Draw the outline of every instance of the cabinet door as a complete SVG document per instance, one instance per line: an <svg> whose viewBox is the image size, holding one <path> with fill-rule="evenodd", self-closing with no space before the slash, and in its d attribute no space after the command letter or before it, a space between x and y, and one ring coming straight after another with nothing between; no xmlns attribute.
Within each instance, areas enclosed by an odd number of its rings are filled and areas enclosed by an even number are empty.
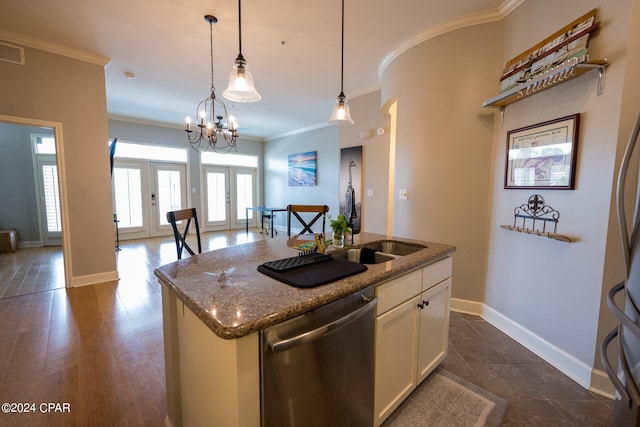
<svg viewBox="0 0 640 427"><path fill-rule="evenodd" d="M448 336L450 293L452 280L449 278L434 287L424 292L420 295L419 302L423 306L419 310L419 328L417 372L417 384L424 380L442 360L446 357Z"/></svg>
<svg viewBox="0 0 640 427"><path fill-rule="evenodd" d="M375 354L375 426L379 426L402 402L416 387L415 381L417 346L418 318L418 309L419 295L378 317L375 322L376 331Z"/></svg>

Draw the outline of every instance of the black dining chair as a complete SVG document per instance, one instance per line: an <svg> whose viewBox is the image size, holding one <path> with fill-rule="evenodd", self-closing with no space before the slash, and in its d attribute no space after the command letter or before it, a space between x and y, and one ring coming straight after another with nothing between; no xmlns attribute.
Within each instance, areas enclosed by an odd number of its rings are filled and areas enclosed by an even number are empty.
<svg viewBox="0 0 640 427"><path fill-rule="evenodd" d="M172 226L176 243L178 259L179 261L182 257L183 248L191 255L195 255L194 251L189 246L186 239L192 219L195 225L196 235L197 239L198 253L202 252L199 226L198 222L197 213L195 208L188 208L183 210L171 211L166 213L167 220ZM181 233L178 228L178 222L187 220L186 221L183 232Z"/></svg>

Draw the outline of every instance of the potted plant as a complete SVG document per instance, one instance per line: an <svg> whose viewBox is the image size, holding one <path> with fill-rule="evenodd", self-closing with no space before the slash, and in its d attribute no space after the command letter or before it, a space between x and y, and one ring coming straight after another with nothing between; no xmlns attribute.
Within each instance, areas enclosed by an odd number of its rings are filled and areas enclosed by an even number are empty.
<svg viewBox="0 0 640 427"><path fill-rule="evenodd" d="M333 247L344 247L344 239L345 233L352 231L349 227L347 219L345 214L339 214L337 218L334 221L329 215L329 223L333 231Z"/></svg>

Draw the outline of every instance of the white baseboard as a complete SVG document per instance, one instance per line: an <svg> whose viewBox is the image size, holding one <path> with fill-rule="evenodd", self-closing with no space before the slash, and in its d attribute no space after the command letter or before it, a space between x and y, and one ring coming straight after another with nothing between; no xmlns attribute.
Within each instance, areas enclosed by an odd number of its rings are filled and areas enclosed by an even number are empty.
<svg viewBox="0 0 640 427"><path fill-rule="evenodd" d="M18 248L32 248L43 247L43 245L42 241L19 241L18 244Z"/></svg>
<svg viewBox="0 0 640 427"><path fill-rule="evenodd" d="M451 310L469 314L478 315L556 368L585 388L607 397L613 397L613 385L605 373L594 369L565 351L548 342L541 337L492 308L483 303L451 298Z"/></svg>
<svg viewBox="0 0 640 427"><path fill-rule="evenodd" d="M71 282L71 287L79 287L84 286L93 285L106 282L118 281L119 279L118 272L116 271L102 273L89 275L72 277Z"/></svg>

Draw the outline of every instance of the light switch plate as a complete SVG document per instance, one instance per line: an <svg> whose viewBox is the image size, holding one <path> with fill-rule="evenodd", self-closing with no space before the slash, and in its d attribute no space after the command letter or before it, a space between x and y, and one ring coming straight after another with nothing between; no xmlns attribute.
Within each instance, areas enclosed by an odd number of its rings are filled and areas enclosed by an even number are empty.
<svg viewBox="0 0 640 427"><path fill-rule="evenodd" d="M406 189L400 189L399 192L399 199L402 200L407 200L408 198L408 190Z"/></svg>
<svg viewBox="0 0 640 427"><path fill-rule="evenodd" d="M374 190L372 189L368 189L367 192L367 196L369 197L373 197L374 195Z"/></svg>

